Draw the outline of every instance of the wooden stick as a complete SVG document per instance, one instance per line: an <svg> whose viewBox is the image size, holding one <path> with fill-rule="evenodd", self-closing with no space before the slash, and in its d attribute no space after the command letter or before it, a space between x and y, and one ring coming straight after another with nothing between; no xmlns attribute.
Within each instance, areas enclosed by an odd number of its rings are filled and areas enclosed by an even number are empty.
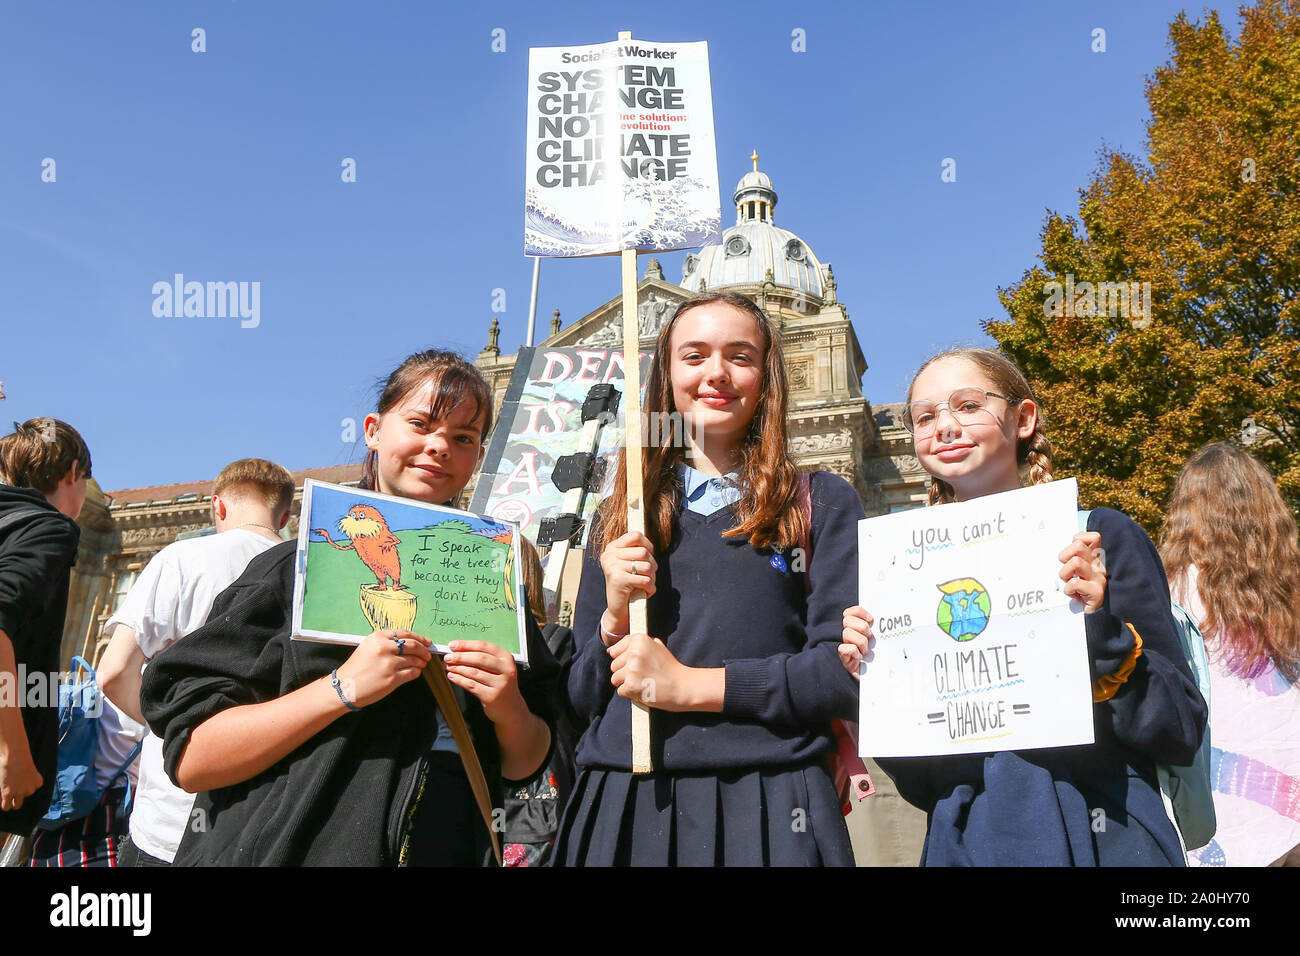
<svg viewBox="0 0 1300 956"><path fill-rule="evenodd" d="M641 423L639 324L637 293L637 279L636 250L623 250L621 254L622 264L622 306L624 330L624 375L625 443L627 478L628 532L645 533L643 490L643 440ZM632 769L635 774L649 773L653 769L650 748L650 709L644 702L632 700ZM645 592L635 592L629 604L630 633L648 633L647 600Z"/></svg>
<svg viewBox="0 0 1300 956"><path fill-rule="evenodd" d="M640 340L637 283L636 250L623 250L621 254L624 369L625 440L627 477L628 530L645 534L644 514L640 380ZM650 748L650 709L645 703L633 700L631 717L632 745L632 770L634 774L646 774L653 770ZM647 598L644 592L634 592L629 605L630 633L648 633ZM618 40L632 40L631 31L618 31Z"/></svg>
<svg viewBox="0 0 1300 956"><path fill-rule="evenodd" d="M503 865L502 848L496 825L491 794L466 723L458 705L441 659L435 655L422 671L422 675L433 694L436 703L455 740L474 798L488 831L497 865Z"/></svg>

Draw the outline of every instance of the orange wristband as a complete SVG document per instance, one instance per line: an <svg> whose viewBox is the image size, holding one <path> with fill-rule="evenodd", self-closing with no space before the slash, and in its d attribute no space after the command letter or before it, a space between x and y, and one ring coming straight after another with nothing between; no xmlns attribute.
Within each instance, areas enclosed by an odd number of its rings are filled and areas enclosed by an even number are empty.
<svg viewBox="0 0 1300 956"><path fill-rule="evenodd" d="M1134 636L1135 645L1133 649L1118 669L1114 674L1100 677L1093 683L1093 703L1106 701L1114 696L1131 675L1142 652L1142 639L1136 630L1130 622L1124 622Z"/></svg>

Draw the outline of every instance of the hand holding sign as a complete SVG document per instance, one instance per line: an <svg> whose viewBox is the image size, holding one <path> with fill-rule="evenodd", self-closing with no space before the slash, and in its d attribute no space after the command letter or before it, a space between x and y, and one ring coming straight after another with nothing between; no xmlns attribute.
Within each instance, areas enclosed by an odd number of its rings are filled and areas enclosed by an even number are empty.
<svg viewBox="0 0 1300 956"><path fill-rule="evenodd" d="M602 626L608 634L601 634L607 646L629 631L629 604L636 592L643 592L647 598L655 593L655 577L657 570L652 544L643 532L631 531L609 544L601 554L601 564L606 583L607 611ZM613 641L608 635L614 635Z"/></svg>
<svg viewBox="0 0 1300 956"><path fill-rule="evenodd" d="M454 640L449 643L450 652L443 659L450 682L478 698L483 705L485 714L495 724L525 717L529 711L519 691L515 661L509 652L489 642L473 640Z"/></svg>
<svg viewBox="0 0 1300 956"><path fill-rule="evenodd" d="M362 708L384 698L399 686L417 678L432 656L427 638L406 630L380 630L373 633L361 641L345 663L339 666L337 672L344 697L356 707Z"/></svg>
<svg viewBox="0 0 1300 956"><path fill-rule="evenodd" d="M850 673L858 669L856 656L871 648L873 660L861 673L861 753L873 756L922 756L1066 746L1092 742L1092 691L1081 610L1099 608L1105 596L1106 573L1097 557L1099 534L1077 532L1077 484L1071 479L926 509L868 519L860 522L860 607L846 610L841 659Z"/></svg>
<svg viewBox="0 0 1300 956"><path fill-rule="evenodd" d="M1101 535L1097 532L1077 532L1070 545L1061 552L1060 559L1064 566L1059 575L1065 582L1064 594L1078 600L1083 604L1087 613L1092 613L1100 608L1104 600L1107 578L1104 562L1101 558Z"/></svg>
<svg viewBox="0 0 1300 956"><path fill-rule="evenodd" d="M612 659L611 680L619 695L649 707L672 712L698 711L720 712L725 684L725 668L699 668L683 665L668 649L662 640L638 633L626 636L608 649Z"/></svg>
<svg viewBox="0 0 1300 956"><path fill-rule="evenodd" d="M843 620L843 643L839 644L838 652L844 666L853 677L860 678L861 662L868 660L874 641L871 629L875 618L861 606L856 605L845 610Z"/></svg>

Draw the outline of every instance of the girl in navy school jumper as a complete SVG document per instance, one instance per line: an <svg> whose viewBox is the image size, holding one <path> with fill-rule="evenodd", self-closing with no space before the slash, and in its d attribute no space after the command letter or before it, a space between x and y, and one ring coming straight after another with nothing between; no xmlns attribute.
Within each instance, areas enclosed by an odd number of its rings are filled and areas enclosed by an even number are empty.
<svg viewBox="0 0 1300 956"><path fill-rule="evenodd" d="M1186 865L1181 841L1165 810L1156 780L1156 763L1190 765L1205 728L1207 710L1184 658L1171 612L1168 585L1157 553L1144 531L1119 511L1099 507L1060 556L1065 592L1083 602L1093 681L1095 743L1083 746L924 758L879 759L904 797L930 815L921 865ZM912 431L919 461L933 477L931 504L965 500L1020 487L1022 467L1033 485L1051 480L1051 451L1033 395L1022 373L1000 353L984 349L956 349L922 365L909 390L905 422ZM870 613L856 605L845 610L841 659L853 675L872 642ZM1104 566L1094 553L1104 546Z"/></svg>
<svg viewBox="0 0 1300 956"><path fill-rule="evenodd" d="M845 480L825 472L811 475L813 565L805 571L798 549L806 523L797 501L799 475L786 450L787 385L778 333L755 303L733 292L697 296L681 304L660 334L645 393L650 423L681 413L694 440L693 472L671 428L659 428L646 452L644 500L648 535L626 533L626 464L594 523L574 618L576 648L567 685L576 712L588 725L576 751L580 774L557 840L556 865L853 865L850 843L825 756L832 750L831 718L854 719L857 688L838 660L841 613L856 587L856 522L864 515L857 495ZM653 775L631 774L631 699L644 700L651 709ZM629 633L628 598L635 590L647 593L650 636Z"/></svg>

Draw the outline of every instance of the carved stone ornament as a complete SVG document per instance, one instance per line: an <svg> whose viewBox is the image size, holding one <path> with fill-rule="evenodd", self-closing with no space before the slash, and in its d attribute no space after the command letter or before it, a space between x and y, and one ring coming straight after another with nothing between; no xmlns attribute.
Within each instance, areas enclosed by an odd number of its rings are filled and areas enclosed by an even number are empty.
<svg viewBox="0 0 1300 956"><path fill-rule="evenodd" d="M899 476L912 474L923 473L918 459L913 455L896 455L894 456L873 458L868 461L867 468L869 474L873 477Z"/></svg>
<svg viewBox="0 0 1300 956"><path fill-rule="evenodd" d="M638 304L638 320L639 338L655 338L675 308L675 303L659 299L651 292L644 301ZM576 344L581 346L621 348L623 340L623 318L621 308L614 311L604 325L580 339Z"/></svg>
<svg viewBox="0 0 1300 956"><path fill-rule="evenodd" d="M811 388L811 380L812 362L808 360L790 362L788 368L789 384L792 389L799 390L807 390Z"/></svg>
<svg viewBox="0 0 1300 956"><path fill-rule="evenodd" d="M790 449L793 454L805 454L835 449L836 450L844 448L850 444L851 436L848 429L840 429L833 432L811 435L797 435L790 438Z"/></svg>

